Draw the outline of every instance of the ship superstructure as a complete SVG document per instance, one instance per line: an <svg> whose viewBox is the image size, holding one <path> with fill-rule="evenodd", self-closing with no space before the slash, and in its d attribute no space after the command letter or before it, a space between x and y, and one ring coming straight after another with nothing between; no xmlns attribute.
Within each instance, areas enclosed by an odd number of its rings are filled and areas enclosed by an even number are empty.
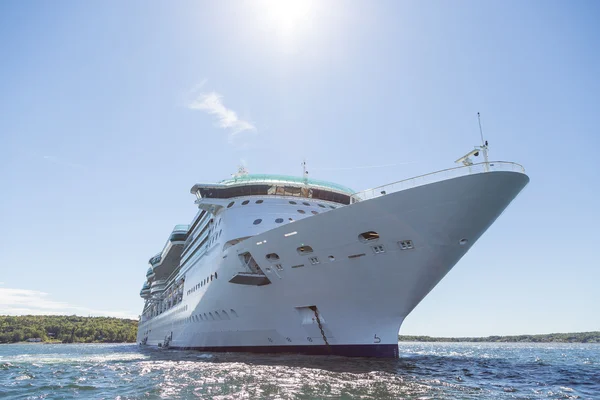
<svg viewBox="0 0 600 400"><path fill-rule="evenodd" d="M461 166L360 192L333 183L302 177L248 174L242 170L232 178L217 183L197 184L190 188L199 210L189 225L176 225L160 253L151 258L145 281L140 294L145 302L138 329L138 342L146 345L212 351L296 352L315 354L394 357L398 355L397 336L403 320L471 247L530 180L520 165L506 162L487 162L475 164L465 157Z"/></svg>

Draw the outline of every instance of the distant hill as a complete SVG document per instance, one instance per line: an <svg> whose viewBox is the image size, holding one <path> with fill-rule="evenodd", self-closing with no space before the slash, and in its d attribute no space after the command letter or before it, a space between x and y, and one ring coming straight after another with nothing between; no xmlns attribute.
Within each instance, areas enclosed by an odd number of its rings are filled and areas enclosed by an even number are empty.
<svg viewBox="0 0 600 400"><path fill-rule="evenodd" d="M570 333L559 333L532 335L500 336L476 337L461 337L457 338L445 337L415 336L399 335L399 341L404 342L410 341L423 342L511 342L554 343L600 343L600 331L592 332Z"/></svg>
<svg viewBox="0 0 600 400"><path fill-rule="evenodd" d="M138 320L104 317L54 316L29 316L0 316L0 343L12 343L40 338L42 342L85 343L107 343L136 342Z"/></svg>

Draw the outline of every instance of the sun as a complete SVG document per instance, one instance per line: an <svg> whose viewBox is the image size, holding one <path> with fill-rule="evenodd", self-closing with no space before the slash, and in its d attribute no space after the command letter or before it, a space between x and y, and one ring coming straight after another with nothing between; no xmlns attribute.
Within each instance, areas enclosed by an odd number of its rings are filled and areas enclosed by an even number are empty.
<svg viewBox="0 0 600 400"><path fill-rule="evenodd" d="M313 5L313 1L309 0L266 0L261 3L261 10L264 14L266 22L275 30L279 33L285 35L290 35L302 27L306 27L312 18Z"/></svg>

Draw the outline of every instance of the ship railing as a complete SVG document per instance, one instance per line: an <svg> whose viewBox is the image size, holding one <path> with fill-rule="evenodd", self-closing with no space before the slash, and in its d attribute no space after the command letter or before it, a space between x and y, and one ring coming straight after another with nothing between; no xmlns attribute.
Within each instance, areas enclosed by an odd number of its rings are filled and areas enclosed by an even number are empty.
<svg viewBox="0 0 600 400"><path fill-rule="evenodd" d="M422 175L380 186L352 194L353 202L363 201L379 197L388 194L416 187L438 182L449 179L476 174L491 172L503 171L525 173L525 168L521 165L513 162L497 161L492 161L451 168Z"/></svg>

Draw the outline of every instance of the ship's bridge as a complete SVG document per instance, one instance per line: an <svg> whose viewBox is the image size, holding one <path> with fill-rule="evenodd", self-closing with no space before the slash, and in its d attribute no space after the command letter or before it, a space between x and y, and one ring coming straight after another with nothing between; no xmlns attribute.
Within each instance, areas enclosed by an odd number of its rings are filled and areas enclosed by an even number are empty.
<svg viewBox="0 0 600 400"><path fill-rule="evenodd" d="M241 174L215 184L195 184L190 191L197 196L199 200L208 198L217 199L227 199L245 196L286 196L299 197L332 202L345 205L358 201L358 198L353 198L353 190L344 186L330 182L307 178L282 175L258 174Z"/></svg>
<svg viewBox="0 0 600 400"><path fill-rule="evenodd" d="M151 288L149 283L148 282L144 282L143 286L140 292L140 296L143 298L149 298L150 296L150 290Z"/></svg>
<svg viewBox="0 0 600 400"><path fill-rule="evenodd" d="M155 281L167 279L179 266L180 259L184 244L188 236L189 225L176 225L169 237L162 251L154 256L148 261L151 266L146 277Z"/></svg>

